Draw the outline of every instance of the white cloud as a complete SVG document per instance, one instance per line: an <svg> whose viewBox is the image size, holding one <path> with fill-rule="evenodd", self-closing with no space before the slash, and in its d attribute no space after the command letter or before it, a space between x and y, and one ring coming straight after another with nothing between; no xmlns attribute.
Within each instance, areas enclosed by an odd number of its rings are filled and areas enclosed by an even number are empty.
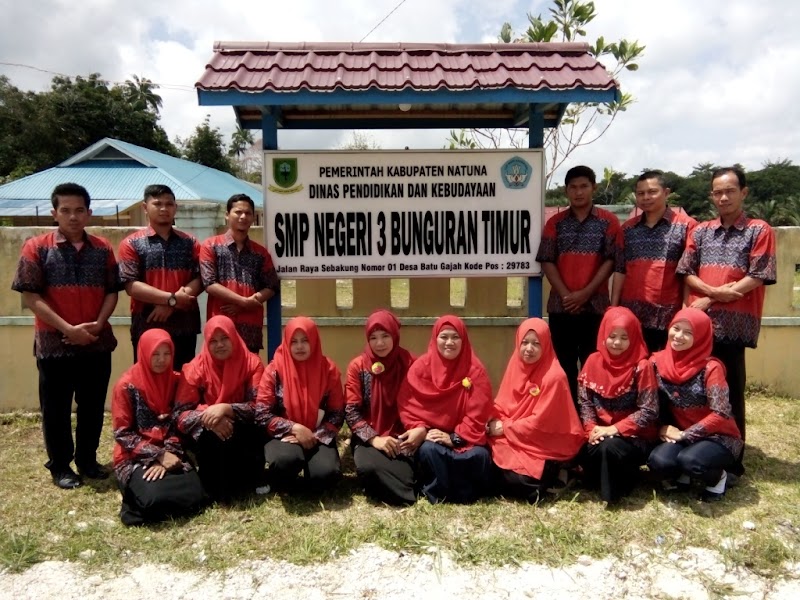
<svg viewBox="0 0 800 600"><path fill-rule="evenodd" d="M749 0L670 0L596 0L598 17L588 30L591 39L602 33L609 40L623 37L638 40L647 47L639 72L622 74L623 87L637 96L637 102L598 143L578 150L570 161L635 173L648 166L686 173L699 162L740 163L756 169L767 159L789 158L800 164L800 110L795 99L800 91L800 39L796 34L800 5L792 0L753 3ZM188 136L207 113L227 136L235 126L231 107L200 107L193 87L211 56L214 40L273 41L358 41L398 4L399 0L367 0L268 2L261 0L141 0L135 3L99 0L74 3L63 0L38 0L34 2L4 2L4 18L0 23L0 56L5 63L18 63L70 75L99 72L110 81L122 81L137 73L165 86L159 91L164 100L162 123L171 136ZM494 41L504 20L520 31L527 25L526 12L546 14L551 3L508 0L406 0L366 41L427 41L461 43ZM373 132L373 136L382 147L442 147L448 132L438 131ZM348 140L348 132L280 132L281 146L297 148L335 147ZM14 84L25 89L46 90L53 75L26 68L0 64L0 74L8 75Z"/></svg>

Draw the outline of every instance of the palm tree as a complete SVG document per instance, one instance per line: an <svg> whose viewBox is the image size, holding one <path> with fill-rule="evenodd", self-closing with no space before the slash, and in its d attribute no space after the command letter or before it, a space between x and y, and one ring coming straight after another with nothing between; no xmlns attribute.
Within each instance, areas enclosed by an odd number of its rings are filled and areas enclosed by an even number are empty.
<svg viewBox="0 0 800 600"><path fill-rule="evenodd" d="M133 80L126 80L124 87L124 92L127 99L136 109L143 110L151 110L153 113L158 114L163 103L162 97L154 92L160 87L148 78L141 78L136 74L132 75Z"/></svg>
<svg viewBox="0 0 800 600"><path fill-rule="evenodd" d="M252 131L245 129L238 125L231 137L231 144L228 153L232 157L240 158L254 142Z"/></svg>

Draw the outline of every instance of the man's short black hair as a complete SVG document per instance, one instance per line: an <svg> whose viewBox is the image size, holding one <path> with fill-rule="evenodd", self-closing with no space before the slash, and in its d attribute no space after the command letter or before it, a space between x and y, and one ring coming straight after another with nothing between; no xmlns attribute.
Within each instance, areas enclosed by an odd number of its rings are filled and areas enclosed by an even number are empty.
<svg viewBox="0 0 800 600"><path fill-rule="evenodd" d="M649 170L642 173L637 179L637 183L651 179L656 179L659 186L664 189L669 189L663 172L659 170Z"/></svg>
<svg viewBox="0 0 800 600"><path fill-rule="evenodd" d="M252 211L255 212L255 205L253 200L248 195L244 194L236 194L227 199L226 212L230 212L233 206L237 202L246 202L249 204Z"/></svg>
<svg viewBox="0 0 800 600"><path fill-rule="evenodd" d="M572 168L567 171L565 178L565 185L568 186L572 180L582 177L586 177L594 186L596 183L596 175L594 171L587 166L580 165Z"/></svg>
<svg viewBox="0 0 800 600"><path fill-rule="evenodd" d="M711 179L712 185L715 179L729 173L736 175L740 189L744 189L746 186L746 176L744 172L740 167L734 166L722 167L713 171Z"/></svg>
<svg viewBox="0 0 800 600"><path fill-rule="evenodd" d="M81 185L74 183L62 183L55 187L51 195L51 201L54 209L58 209L59 199L60 196L75 196L82 197L84 201L86 210L88 210L90 206L90 197L88 191Z"/></svg>
<svg viewBox="0 0 800 600"><path fill-rule="evenodd" d="M151 184L146 187L144 191L144 196L143 200L145 203L151 198L158 198L164 195L168 194L175 198L175 194L169 186L161 184Z"/></svg>

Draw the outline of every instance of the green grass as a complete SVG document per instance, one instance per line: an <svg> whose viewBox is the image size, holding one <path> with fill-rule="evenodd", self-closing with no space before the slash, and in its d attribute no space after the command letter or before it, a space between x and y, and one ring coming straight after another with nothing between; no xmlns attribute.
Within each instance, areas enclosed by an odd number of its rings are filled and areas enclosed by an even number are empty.
<svg viewBox="0 0 800 600"><path fill-rule="evenodd" d="M42 465L45 461L38 418L6 414L0 418L0 567L21 571L36 562L49 559L79 561L96 570L114 570L143 563L166 563L182 568L226 569L244 560L270 558L303 564L332 559L368 542L405 553L425 553L433 546L461 563L499 565L532 561L556 566L570 564L579 556L622 556L633 547L644 549L696 546L720 550L726 561L769 576L781 574L784 561L800 561L800 401L758 393L748 399L750 444L746 456L748 476L719 503L704 505L689 495L666 497L645 483L619 506L608 511L595 493L574 488L558 500L537 506L501 499L489 499L472 506L430 505L424 501L402 510L371 503L359 490L348 448L342 448L344 479L336 490L317 499L284 495L253 496L232 506L213 506L195 518L142 528L124 528L118 520L120 496L112 481L93 483L71 492L56 489ZM110 456L111 438L107 420L101 451ZM750 520L756 524L755 531L744 530L741 523Z"/></svg>

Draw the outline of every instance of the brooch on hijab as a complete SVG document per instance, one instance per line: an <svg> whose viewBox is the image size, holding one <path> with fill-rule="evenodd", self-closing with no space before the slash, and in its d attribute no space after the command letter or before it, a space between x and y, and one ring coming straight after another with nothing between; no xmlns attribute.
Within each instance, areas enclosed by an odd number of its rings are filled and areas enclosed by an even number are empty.
<svg viewBox="0 0 800 600"><path fill-rule="evenodd" d="M541 390L538 385L534 384L530 389L529 392L531 396L537 396L540 394Z"/></svg>
<svg viewBox="0 0 800 600"><path fill-rule="evenodd" d="M470 378L468 377L464 377L466 378L463 378L461 383L464 388L469 389L472 387L472 383Z"/></svg>
<svg viewBox="0 0 800 600"><path fill-rule="evenodd" d="M376 375L377 375L385 371L385 366L380 362L376 362L372 364L371 368L371 372Z"/></svg>

